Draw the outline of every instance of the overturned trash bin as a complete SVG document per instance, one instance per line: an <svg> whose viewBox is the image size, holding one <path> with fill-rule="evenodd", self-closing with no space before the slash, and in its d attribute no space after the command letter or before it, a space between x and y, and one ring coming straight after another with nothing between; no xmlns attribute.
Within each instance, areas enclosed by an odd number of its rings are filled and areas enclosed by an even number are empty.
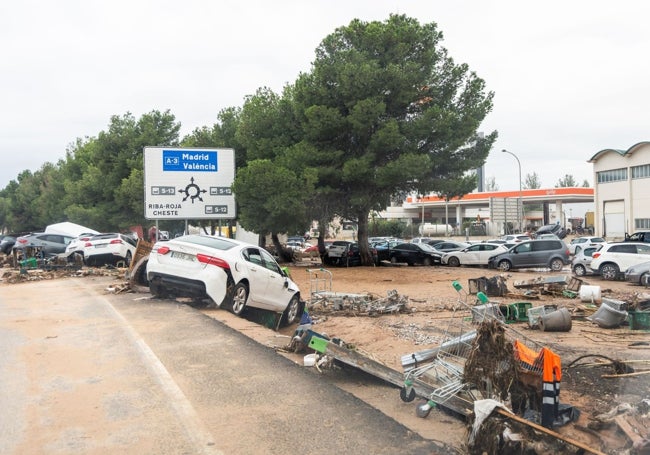
<svg viewBox="0 0 650 455"><path fill-rule="evenodd" d="M549 332L566 332L571 330L572 326L572 321L570 312L565 308L559 308L561 309L542 315L539 320L539 326L542 331Z"/></svg>
<svg viewBox="0 0 650 455"><path fill-rule="evenodd" d="M626 306L625 302L607 299L603 299L603 302L595 313L588 317L586 319L597 324L600 328L615 328L620 326L628 317L628 312L625 310Z"/></svg>

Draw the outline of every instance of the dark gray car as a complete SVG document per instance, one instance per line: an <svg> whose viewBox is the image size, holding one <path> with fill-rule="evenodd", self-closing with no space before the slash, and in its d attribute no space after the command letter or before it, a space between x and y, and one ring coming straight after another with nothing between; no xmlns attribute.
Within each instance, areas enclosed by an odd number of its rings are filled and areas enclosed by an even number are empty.
<svg viewBox="0 0 650 455"><path fill-rule="evenodd" d="M496 255L490 258L488 264L489 268L498 268L504 271L520 268L529 268L542 267L549 268L554 271L558 271L570 263L568 246L561 240L546 239L542 240L533 240L522 242L513 247L507 251Z"/></svg>
<svg viewBox="0 0 650 455"><path fill-rule="evenodd" d="M43 254L57 254L64 253L68 244L74 239L74 237L57 234L45 233L35 233L24 236L17 237L13 249L22 250L26 248L38 248Z"/></svg>

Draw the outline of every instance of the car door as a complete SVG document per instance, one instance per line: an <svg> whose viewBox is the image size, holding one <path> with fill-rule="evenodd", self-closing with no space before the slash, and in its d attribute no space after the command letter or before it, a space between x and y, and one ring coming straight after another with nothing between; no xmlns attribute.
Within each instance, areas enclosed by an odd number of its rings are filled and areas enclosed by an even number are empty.
<svg viewBox="0 0 650 455"><path fill-rule="evenodd" d="M485 245L476 244L478 245L473 245L463 250L459 250L457 254L460 260L460 263L464 265L475 265L481 263L481 248ZM487 257L484 263L487 264Z"/></svg>
<svg viewBox="0 0 650 455"><path fill-rule="evenodd" d="M497 245L493 245L481 244L477 253L475 260L474 265L482 265L487 266L490 257L506 249ZM469 248L473 248L478 245L474 245Z"/></svg>
<svg viewBox="0 0 650 455"><path fill-rule="evenodd" d="M533 258L532 246L532 242L519 243L520 244L513 248L512 254L510 256L512 261L513 267L518 268L528 267L533 265L532 256Z"/></svg>
<svg viewBox="0 0 650 455"><path fill-rule="evenodd" d="M248 277L249 287L249 293L247 305L262 308L267 308L266 300L265 296L269 281L269 273L264 265L261 250L255 247L244 248L242 252L247 270L246 276Z"/></svg>
<svg viewBox="0 0 650 455"><path fill-rule="evenodd" d="M267 285L265 293L262 300L266 308L277 312L284 311L290 300L291 296L287 288L287 280L280 267L272 256L265 249L259 249L267 276Z"/></svg>

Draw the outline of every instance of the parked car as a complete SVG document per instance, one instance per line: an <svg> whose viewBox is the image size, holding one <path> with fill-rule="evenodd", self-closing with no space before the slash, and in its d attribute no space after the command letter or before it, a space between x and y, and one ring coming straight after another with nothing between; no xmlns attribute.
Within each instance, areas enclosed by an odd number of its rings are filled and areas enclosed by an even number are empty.
<svg viewBox="0 0 650 455"><path fill-rule="evenodd" d="M501 239L507 243L519 243L525 241L531 240L531 237L526 234L511 234L509 235L503 235Z"/></svg>
<svg viewBox="0 0 650 455"><path fill-rule="evenodd" d="M612 280L616 279L630 267L645 262L650 261L650 244L646 243L620 242L620 243L602 244L598 251L593 254L590 266L594 273L599 273L605 280Z"/></svg>
<svg viewBox="0 0 650 455"><path fill-rule="evenodd" d="M630 235L625 234L625 242L639 242L650 243L650 231L638 231Z"/></svg>
<svg viewBox="0 0 650 455"><path fill-rule="evenodd" d="M439 253L441 257L445 253L462 250L471 244L465 242L449 241L445 241L441 242L434 245L432 247L435 251Z"/></svg>
<svg viewBox="0 0 650 455"><path fill-rule="evenodd" d="M427 244L431 246L435 246L435 245L445 241L446 240L440 239L434 239L430 237L416 237L411 240L411 243L423 243Z"/></svg>
<svg viewBox="0 0 650 455"><path fill-rule="evenodd" d="M593 253L597 251L600 245L595 245L593 246L586 246L585 248L581 249L575 254L571 264L572 272L577 276L583 276L593 274L593 272L590 267L591 262Z"/></svg>
<svg viewBox="0 0 650 455"><path fill-rule="evenodd" d="M504 271L520 268L543 267L547 267L554 271L558 271L570 263L568 246L561 240L529 240L518 244L506 251L498 254L489 258L488 265L491 268L498 268Z"/></svg>
<svg viewBox="0 0 650 455"><path fill-rule="evenodd" d="M462 265L476 265L487 266L490 257L500 252L506 251L506 247L502 244L490 243L478 243L457 251L446 253L441 257L441 264L456 267Z"/></svg>
<svg viewBox="0 0 650 455"><path fill-rule="evenodd" d="M556 235L551 233L543 233L538 235L534 238L541 240L542 239L558 239L560 238Z"/></svg>
<svg viewBox="0 0 650 455"><path fill-rule="evenodd" d="M304 249L303 254L306 256L311 257L315 257L313 258L320 256L318 244L317 239L313 241L316 243ZM326 254L333 241L331 240L324 240L324 245Z"/></svg>
<svg viewBox="0 0 650 455"><path fill-rule="evenodd" d="M404 240L395 239L390 240L383 240L372 242L371 245L375 250L377 255L377 262L390 261L390 249L400 243L404 243Z"/></svg>
<svg viewBox="0 0 650 455"><path fill-rule="evenodd" d="M595 246L606 242L604 238L600 237L588 236L583 236L572 239L569 245L569 250L572 255L576 254L582 249L589 246Z"/></svg>
<svg viewBox="0 0 650 455"><path fill-rule="evenodd" d="M72 258L72 255L76 253L80 255L83 259L84 251L84 245L97 233L83 233L77 237L72 240L67 246L65 252L65 256Z"/></svg>
<svg viewBox="0 0 650 455"><path fill-rule="evenodd" d="M340 240L335 240L329 247L325 256L325 263L328 265L334 265L338 263L343 257L349 244L353 243L352 241Z"/></svg>
<svg viewBox="0 0 650 455"><path fill-rule="evenodd" d="M176 295L200 298L209 298L219 306L228 309L238 316L248 307L282 313L282 323L288 325L299 321L305 304L301 301L299 288L282 269L269 253L258 246L228 238L194 235L185 235L171 240L154 244L147 265L147 277L151 292L156 298Z"/></svg>
<svg viewBox="0 0 650 455"><path fill-rule="evenodd" d="M637 284L644 285L650 285L650 261L648 262L644 262L631 266L627 269L625 273L625 277L626 281Z"/></svg>
<svg viewBox="0 0 650 455"><path fill-rule="evenodd" d="M337 260L336 265L348 267L351 266L358 266L362 264L360 250L359 245L356 241L347 245L344 250L342 256ZM369 248L372 259L373 264L378 264L378 258L376 249L369 244Z"/></svg>
<svg viewBox="0 0 650 455"><path fill-rule="evenodd" d="M74 237L65 235L46 233L34 233L17 237L14 244L13 249L19 250L23 250L26 248L37 248L44 254L54 255L64 253L68 244L74 239Z"/></svg>
<svg viewBox="0 0 650 455"><path fill-rule="evenodd" d="M535 234L536 237L542 234L549 233L555 234L559 239L565 238L567 234L566 229L562 227L558 222L554 224L550 224L539 227L536 231Z"/></svg>
<svg viewBox="0 0 650 455"><path fill-rule="evenodd" d="M4 253L4 254L8 255L10 254L18 236L27 235L25 234L14 234L4 235L0 242L0 252Z"/></svg>
<svg viewBox="0 0 650 455"><path fill-rule="evenodd" d="M391 263L406 263L410 266L417 264L429 266L440 262L442 254L427 244L423 243L409 243L399 243L390 249L389 254L389 259Z"/></svg>
<svg viewBox="0 0 650 455"><path fill-rule="evenodd" d="M83 245L84 262L89 265L115 264L122 260L129 266L135 252L138 243L132 236L119 233L104 233L91 236Z"/></svg>

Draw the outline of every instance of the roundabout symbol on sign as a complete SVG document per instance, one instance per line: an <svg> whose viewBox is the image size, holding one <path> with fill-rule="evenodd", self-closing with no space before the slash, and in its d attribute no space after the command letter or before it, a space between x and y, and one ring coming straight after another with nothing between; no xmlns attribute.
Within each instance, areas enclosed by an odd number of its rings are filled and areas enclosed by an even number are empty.
<svg viewBox="0 0 650 455"><path fill-rule="evenodd" d="M191 183L186 186L185 189L179 189L179 192L186 194L182 201L186 201L188 197L191 199L192 205L197 198L199 201L204 201L201 197L201 193L205 193L208 191L204 189L203 190L196 184L194 183L194 179L195 178L191 177Z"/></svg>

